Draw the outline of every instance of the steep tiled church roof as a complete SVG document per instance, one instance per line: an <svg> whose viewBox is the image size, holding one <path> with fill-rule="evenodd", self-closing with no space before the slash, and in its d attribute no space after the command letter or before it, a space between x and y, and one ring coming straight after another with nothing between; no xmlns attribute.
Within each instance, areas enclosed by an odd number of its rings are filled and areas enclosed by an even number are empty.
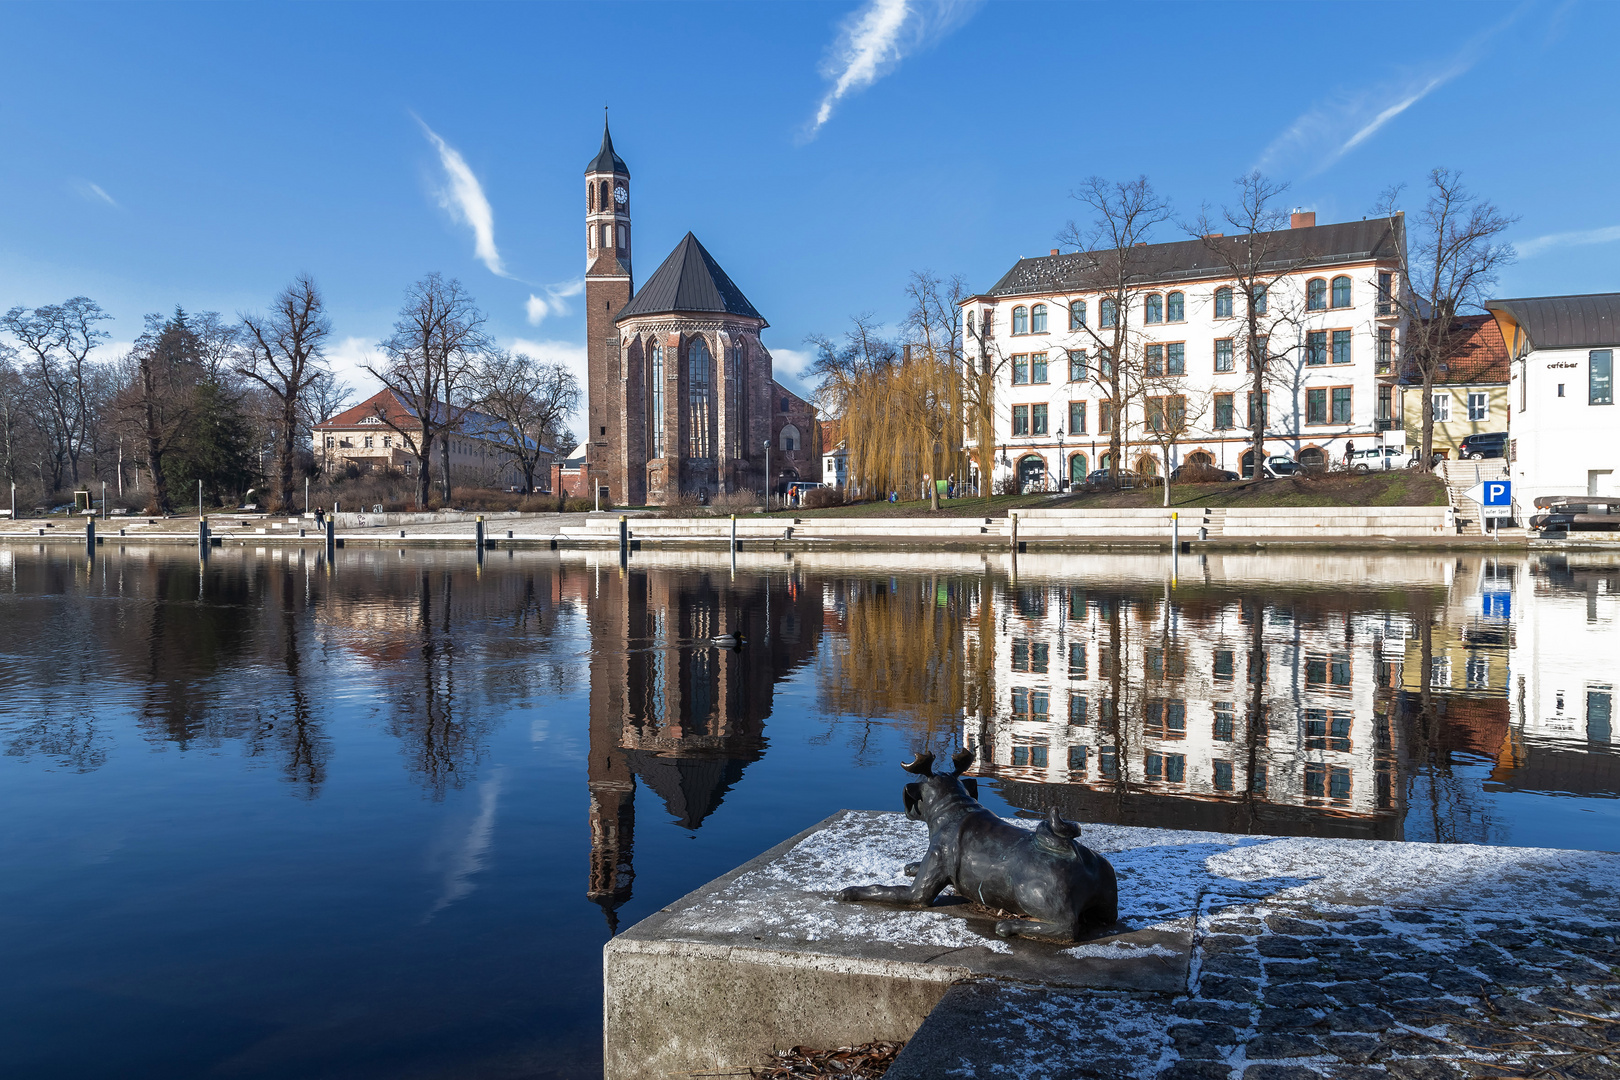
<svg viewBox="0 0 1620 1080"><path fill-rule="evenodd" d="M614 150L606 119L604 122L604 134L601 148L597 156L590 162L585 170L586 174L597 173L616 173L629 177L629 170L623 159L618 156Z"/></svg>
<svg viewBox="0 0 1620 1080"><path fill-rule="evenodd" d="M653 314L720 312L758 319L762 317L692 233L688 232L678 246L621 311L616 321Z"/></svg>

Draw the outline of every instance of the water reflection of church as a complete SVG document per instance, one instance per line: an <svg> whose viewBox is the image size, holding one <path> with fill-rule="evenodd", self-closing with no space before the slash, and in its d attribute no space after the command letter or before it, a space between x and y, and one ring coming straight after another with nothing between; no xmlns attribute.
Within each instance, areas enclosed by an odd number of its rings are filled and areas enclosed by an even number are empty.
<svg viewBox="0 0 1620 1080"><path fill-rule="evenodd" d="M775 682L813 657L821 631L820 588L804 588L797 576L750 573L733 580L726 569L630 568L604 562L572 577L589 614L591 635L589 792L592 851L587 895L605 910L610 928L617 928L617 911L632 894L636 790L640 785L653 791L674 823L691 831L700 827L765 748L764 722L771 712ZM748 644L736 652L707 645L712 637L742 632Z"/></svg>

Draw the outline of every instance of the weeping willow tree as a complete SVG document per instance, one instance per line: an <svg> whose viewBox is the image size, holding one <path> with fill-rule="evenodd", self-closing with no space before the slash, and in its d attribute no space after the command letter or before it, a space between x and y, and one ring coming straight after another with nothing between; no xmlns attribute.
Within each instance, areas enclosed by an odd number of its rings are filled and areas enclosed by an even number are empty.
<svg viewBox="0 0 1620 1080"><path fill-rule="evenodd" d="M925 272L915 273L907 287L911 308L901 325L910 341L901 345L880 336L872 314L854 316L841 344L819 335L808 339L818 354L810 372L818 381L818 396L824 408L835 417L849 455L850 484L857 494L882 497L891 491L915 492L924 481L945 478L963 473L964 391L961 373L962 344L958 298L964 290L961 279L943 280ZM930 496L937 509L937 484L930 483Z"/></svg>

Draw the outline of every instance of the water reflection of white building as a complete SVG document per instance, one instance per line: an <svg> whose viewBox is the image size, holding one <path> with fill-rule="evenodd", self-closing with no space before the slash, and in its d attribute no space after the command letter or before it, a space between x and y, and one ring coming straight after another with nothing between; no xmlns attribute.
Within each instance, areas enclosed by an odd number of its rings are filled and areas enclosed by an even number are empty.
<svg viewBox="0 0 1620 1080"><path fill-rule="evenodd" d="M1400 615L1355 611L1333 594L1281 590L1271 602L1258 602L1229 587L1170 592L1114 587L1099 589L1024 582L998 597L993 643L979 641L977 626L968 627L971 649L994 649L994 711L968 721L963 739L980 751L977 773L1017 783L1078 785L1091 792L1201 800L1206 815L1221 815L1216 803L1241 802L1342 817L1393 817L1399 795L1393 774L1394 740L1387 704L1399 682L1409 621Z"/></svg>
<svg viewBox="0 0 1620 1080"><path fill-rule="evenodd" d="M1527 735L1610 746L1615 744L1613 716L1616 680L1620 680L1620 553L1592 552L1544 557L1532 564L1504 567L1503 580L1492 590L1507 598L1515 625L1510 663L1513 681L1511 691L1514 726Z"/></svg>

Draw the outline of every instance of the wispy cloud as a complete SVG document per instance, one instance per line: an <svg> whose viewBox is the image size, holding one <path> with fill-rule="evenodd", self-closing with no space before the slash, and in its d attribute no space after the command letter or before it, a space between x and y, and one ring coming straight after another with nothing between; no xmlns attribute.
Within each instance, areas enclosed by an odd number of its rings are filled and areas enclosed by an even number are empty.
<svg viewBox="0 0 1620 1080"><path fill-rule="evenodd" d="M1302 171L1306 177L1322 173L1369 140L1390 123L1438 89L1469 71L1485 54L1491 40L1520 16L1520 8L1499 23L1472 37L1457 53L1418 70L1367 88L1345 92L1315 104L1272 141L1262 153L1255 167L1264 172Z"/></svg>
<svg viewBox="0 0 1620 1080"><path fill-rule="evenodd" d="M1521 257L1533 257L1553 248L1590 245L1620 241L1620 225L1593 229L1549 234L1513 244L1516 251Z"/></svg>
<svg viewBox="0 0 1620 1080"><path fill-rule="evenodd" d="M511 277L505 269L496 245L494 235L493 211L479 181L459 152L447 143L423 121L412 114L436 150L445 173L446 183L437 193L440 204L453 219L469 226L474 234L476 256L492 273L502 277Z"/></svg>
<svg viewBox="0 0 1620 1080"><path fill-rule="evenodd" d="M80 179L73 182L73 186L80 196L91 202L99 202L112 207L118 208L120 204L100 186L87 180Z"/></svg>
<svg viewBox="0 0 1620 1080"><path fill-rule="evenodd" d="M583 292L585 283L582 277L565 283L544 286L545 296L531 294L526 303L526 316L529 324L537 326L548 316L568 314L571 309L566 300Z"/></svg>
<svg viewBox="0 0 1620 1080"><path fill-rule="evenodd" d="M522 352L540 361L561 363L573 373L582 388L588 384L587 350L585 345L563 341L516 338L504 343L504 347L514 352ZM580 418L577 413L569 418L569 422L578 425Z"/></svg>
<svg viewBox="0 0 1620 1080"><path fill-rule="evenodd" d="M820 102L804 137L811 140L830 119L836 105L846 97L868 87L894 69L902 59L931 46L965 22L979 6L978 0L868 0L845 20L822 65L822 74L833 83Z"/></svg>

